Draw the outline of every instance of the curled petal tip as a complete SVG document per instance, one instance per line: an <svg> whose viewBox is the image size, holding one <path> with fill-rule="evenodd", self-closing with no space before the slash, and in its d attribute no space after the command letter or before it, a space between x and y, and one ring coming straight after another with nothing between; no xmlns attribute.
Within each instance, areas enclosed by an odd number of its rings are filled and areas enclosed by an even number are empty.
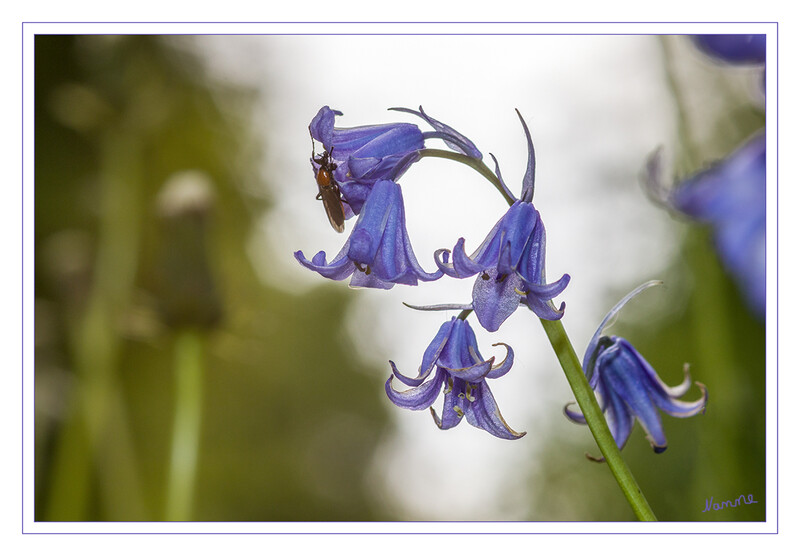
<svg viewBox="0 0 800 556"><path fill-rule="evenodd" d="M441 388L441 383L435 379L403 391L395 390L393 386L393 381L394 375L391 375L385 383L384 388L387 395L394 404L402 408L413 410L422 410L430 407L434 402Z"/></svg>
<svg viewBox="0 0 800 556"><path fill-rule="evenodd" d="M492 344L493 347L500 346L504 346L506 349L506 353L504 359L499 363L491 368L490 372L487 375L488 378L498 378L506 374L512 367L514 360L514 351L510 346L501 342Z"/></svg>
<svg viewBox="0 0 800 556"><path fill-rule="evenodd" d="M441 270L443 266L450 265L450 260L451 250L444 248L440 248L442 249L437 249L434 253L434 258L437 265Z"/></svg>
<svg viewBox="0 0 800 556"><path fill-rule="evenodd" d="M568 408L573 405L577 405L576 402L569 402L563 407L563 412L567 419L574 423L579 424L586 424L585 416Z"/></svg>
<svg viewBox="0 0 800 556"><path fill-rule="evenodd" d="M450 427L444 427L444 424L441 419L438 415L433 407L429 407L430 412L433 419L437 427L441 430L448 430L446 429ZM461 416L458 419L460 422Z"/></svg>
<svg viewBox="0 0 800 556"><path fill-rule="evenodd" d="M438 416L434 408L430 406L429 410L434 421L436 425L439 429L442 429L442 426L441 421Z"/></svg>

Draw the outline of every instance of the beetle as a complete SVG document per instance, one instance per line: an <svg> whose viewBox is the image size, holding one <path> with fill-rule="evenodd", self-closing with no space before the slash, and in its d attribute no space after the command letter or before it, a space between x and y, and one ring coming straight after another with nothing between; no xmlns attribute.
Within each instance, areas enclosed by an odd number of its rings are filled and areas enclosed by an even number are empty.
<svg viewBox="0 0 800 556"><path fill-rule="evenodd" d="M339 187L333 175L333 171L338 167L332 160L331 155L328 151L324 151L321 155L316 156L312 150L312 161L320 166L316 174L316 181L318 186L319 192L316 198L322 200L328 218L333 228L339 233L343 232L345 228L344 224L345 218L343 203L340 193Z"/></svg>

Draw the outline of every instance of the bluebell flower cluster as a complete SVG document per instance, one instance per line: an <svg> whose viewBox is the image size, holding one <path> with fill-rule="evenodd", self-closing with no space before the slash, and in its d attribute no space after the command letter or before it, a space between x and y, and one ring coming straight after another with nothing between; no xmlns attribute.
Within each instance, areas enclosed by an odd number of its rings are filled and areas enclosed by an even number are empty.
<svg viewBox="0 0 800 556"><path fill-rule="evenodd" d="M519 115L527 139L528 161L519 200L506 187L495 158L496 184L512 204L473 254L467 255L462 237L452 250L439 248L434 254L436 268L428 272L420 264L409 241L400 178L428 152L427 142L440 139L453 154L475 164L482 164L483 154L470 139L423 111L396 107L390 110L417 116L433 129L425 132L412 123L395 123L343 128L334 125L342 113L325 106L316 114L308 128L313 141L323 144L323 155L311 157L312 168L319 183L321 174L325 185L336 186L346 219L358 216L347 241L331 261L323 250L308 260L301 250L294 255L302 265L331 280L349 280L349 286L388 289L397 284L412 286L446 276L458 279L475 277L471 302L457 306L463 312L443 325L426 352L418 378L406 378L392 365L395 378L412 388L401 393L393 389L390 378L385 388L389 397L397 406L413 409L429 408L443 391L445 405L440 416L434 412L435 423L442 429L454 427L465 415L469 423L505 440L519 438L525 433L517 433L504 422L485 379L502 377L512 366L513 351L496 367L481 357L472 328L466 319L473 311L481 327L493 333L519 307L527 307L541 318L554 320L563 317L565 305L556 308L552 300L564 291L571 278L566 274L552 284L545 280L545 231L542 219L533 204L535 155L529 129ZM452 309L452 306L430 306L425 309Z"/></svg>
<svg viewBox="0 0 800 556"><path fill-rule="evenodd" d="M604 318L587 346L583 361L583 370L591 387L600 399L600 406L605 415L614 440L620 449L624 447L630 435L635 421L639 421L656 454L666 450L667 442L662 426L659 410L674 417L686 418L704 412L708 397L704 384L696 383L703 394L695 402L686 402L678 399L687 393L692 384L687 365L684 366L684 380L677 386L669 387L659 377L652 367L626 339L615 336L604 336L603 332L627 302L645 289L661 283L653 280L635 289L621 300ZM572 410L569 403L564 409L565 415L575 423L586 424L584 416L579 412Z"/></svg>
<svg viewBox="0 0 800 556"><path fill-rule="evenodd" d="M338 254L329 262L323 250L309 260L298 250L294 256L304 266L331 280L350 280L350 286L388 289L397 284L412 286L444 278L475 280L469 303L411 307L423 310L460 310L458 315L443 323L426 349L416 376L404 376L390 360L392 373L385 385L386 395L397 407L413 410L429 409L438 428L451 429L464 420L500 439L519 439L526 433L513 430L503 418L487 381L506 376L514 362L514 350L505 343L506 355L500 364L481 355L469 317L474 313L479 325L488 332L496 332L519 307L525 307L542 320L559 320L565 314L565 303L556 306L554 299L567 288L571 277L567 274L548 284L545 273L546 234L543 219L533 203L536 160L531 134L522 116L517 112L526 137L528 158L519 197L514 196L504 182L494 155L494 173L485 166L482 153L470 139L419 109L395 108L390 110L417 116L433 129L425 132L412 123L394 123L345 128L335 127L335 119L343 114L326 106L319 110L308 128L314 142L323 144L323 154L310 159L319 186L343 205L346 219L358 216L349 236ZM491 181L511 205L470 255L461 236L452 249L442 248L432 253L436 268L428 271L421 266L408 238L401 180L409 169L426 156L443 156L473 166ZM589 344L584 369L606 412L615 438L622 447L636 418L643 423L657 449L666 445L656 408L673 415L687 416L703 409L706 398L688 405L677 400L690 385L689 381L674 388L666 387L643 358L622 338L599 336L610 315ZM448 151L433 149L426 145L432 140L442 140ZM583 416L567 408L567 416L580 422ZM432 407L442 394L444 403L439 413ZM339 231L342 218L332 222Z"/></svg>

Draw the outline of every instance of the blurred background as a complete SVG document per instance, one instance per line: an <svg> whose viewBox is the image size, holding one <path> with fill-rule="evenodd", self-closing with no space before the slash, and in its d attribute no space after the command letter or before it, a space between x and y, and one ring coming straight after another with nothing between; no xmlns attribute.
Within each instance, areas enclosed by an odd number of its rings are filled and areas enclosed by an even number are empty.
<svg viewBox="0 0 800 556"><path fill-rule="evenodd" d="M347 127L415 118L385 111L390 106L418 107L470 137L484 153L497 155L507 185L518 194L526 162L526 144L514 110L518 108L531 128L537 155L536 204L548 230L547 275L571 274L564 324L580 357L601 318L619 298L646 279L666 281L629 304L612 331L629 339L670 385L680 382L685 361L711 394L706 415L684 420L663 417L670 449L656 456L637 424L623 453L659 519L665 520L765 520L765 332L763 315L754 314L716 255L711 229L671 213L650 200L640 184L647 155L660 145L666 154L668 179L686 177L728 154L764 125L763 68L718 64L681 36L38 36L35 42L35 302L36 520L68 521L630 520L634 516L605 465L584 458L598 451L587 428L566 422L561 409L573 397L535 315L519 310L494 334L476 330L484 357L504 355L491 343L508 342L517 353L513 370L491 388L509 425L528 436L509 443L465 424L449 431L439 431L428 414L395 409L382 392L391 358L406 375L413 375L431 338L451 314L414 312L401 304L468 303L473 281L446 280L387 291L352 290L299 267L292 254L337 253L346 237L332 231L316 194L307 124L323 104L345 112L336 124ZM424 159L402 178L409 232L422 267L434 269L432 252L465 237L468 251L476 247L507 206L478 174L447 161ZM705 513L706 499L733 499L751 493L758 504Z"/></svg>

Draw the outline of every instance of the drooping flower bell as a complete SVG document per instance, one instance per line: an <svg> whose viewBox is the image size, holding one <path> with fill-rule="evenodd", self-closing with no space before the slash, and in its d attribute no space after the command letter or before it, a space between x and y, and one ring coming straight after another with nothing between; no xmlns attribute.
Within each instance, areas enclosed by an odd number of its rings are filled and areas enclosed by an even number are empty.
<svg viewBox="0 0 800 556"><path fill-rule="evenodd" d="M468 423L502 439L518 439L526 434L512 430L502 417L486 380L501 377L509 371L513 363L513 350L505 344L493 344L506 346L506 359L494 366L494 356L485 361L479 352L475 335L467 321L455 317L442 325L425 351L417 378L410 378L400 373L394 363L390 361L393 373L385 384L385 390L390 400L399 407L414 410L430 409L436 423L440 429L448 429L457 426L465 415ZM432 405L444 389L444 402L441 417L437 415ZM412 388L402 391L395 390L391 383L394 377Z"/></svg>
<svg viewBox="0 0 800 556"><path fill-rule="evenodd" d="M359 213L372 187L378 180L389 179L396 181L416 159L415 153L424 147L424 140L422 132L416 125L408 123L397 123L361 126L350 128L339 128L334 126L335 117L343 114L324 105L312 120L309 129L312 138L322 143L335 167L333 174L346 205L345 210L348 217ZM320 162L312 158L312 166L316 176L320 169Z"/></svg>
<svg viewBox="0 0 800 556"><path fill-rule="evenodd" d="M696 415L705 411L708 397L706 387L700 383L696 383L702 392L701 398L693 402L685 402L678 399L687 393L692 384L689 374L688 365L684 366L684 380L677 386L669 387L659 377L652 367L627 340L619 337L602 335L606 327L630 299L645 289L662 282L652 281L640 286L626 296L606 315L589 343L584 356L583 369L591 387L600 398L600 405L617 446L622 450L629 437L635 420L639 421L646 433L651 445L656 453L662 452L668 447L658 410L672 416L684 418ZM565 415L575 423L586 424L584 416L579 412L573 411L568 404L564 409Z"/></svg>
<svg viewBox="0 0 800 556"><path fill-rule="evenodd" d="M692 40L699 49L716 60L729 64L742 65L764 65L766 57L766 35L726 34L709 34L707 35L693 35Z"/></svg>
<svg viewBox="0 0 800 556"><path fill-rule="evenodd" d="M569 283L570 277L567 273L554 283L547 284L545 276L545 229L539 213L532 205L535 164L535 157L530 134L524 120L519 116L527 137L529 157L520 200L516 200L489 233L485 239L472 255L466 255L464 237L458 240L453 250L440 249L435 252L435 259L440 270L449 276L460 278L467 278L478 274L473 290L473 307L481 325L489 331L496 331L521 303L526 304L538 317L550 320L559 320L563 315L564 303L557 310L550 301L562 292Z"/></svg>
<svg viewBox="0 0 800 556"><path fill-rule="evenodd" d="M419 153L424 147L425 140L439 138L455 151L479 158L481 154L472 142L452 128L428 116L420 107L419 111L403 108L391 108L391 110L410 113L421 117L433 127L434 131L422 132L417 125L409 123L393 123L343 128L335 127L335 116L341 116L342 112L323 106L312 120L309 129L312 138L321 142L333 168L333 175L345 204L344 209L346 218L359 214L374 184L380 180L397 181L413 163L419 159ZM311 162L316 177L320 171L321 160L312 157Z"/></svg>
<svg viewBox="0 0 800 556"><path fill-rule="evenodd" d="M335 280L343 280L351 276L350 286L389 289L395 284L417 285L418 280L427 281L435 280L443 276L441 271L427 273L418 263L407 234L402 193L400 186L393 181L382 180L375 183L372 192L365 203L351 234L341 250L329 264L324 251L318 252L309 262L300 251L295 252L295 258L303 265L327 278Z"/></svg>
<svg viewBox="0 0 800 556"><path fill-rule="evenodd" d="M651 157L649 186L654 195L668 207L708 225L712 228L717 251L723 264L738 283L750 307L763 318L766 310L766 141L763 133L751 139L722 161L670 188L659 183L659 165L657 156Z"/></svg>

